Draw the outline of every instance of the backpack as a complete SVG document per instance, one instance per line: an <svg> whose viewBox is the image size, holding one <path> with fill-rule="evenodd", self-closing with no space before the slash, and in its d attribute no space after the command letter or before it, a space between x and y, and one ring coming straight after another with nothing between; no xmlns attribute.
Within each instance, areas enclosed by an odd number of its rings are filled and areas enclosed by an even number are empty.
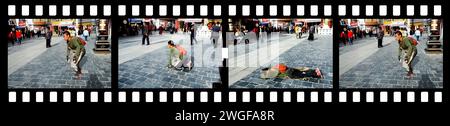
<svg viewBox="0 0 450 126"><path fill-rule="evenodd" d="M78 36L79 42L80 44L84 46L86 45L86 41L79 37Z"/></svg>
<svg viewBox="0 0 450 126"><path fill-rule="evenodd" d="M180 46L176 46L177 50L183 55L187 55L185 54L187 53L185 49Z"/></svg>
<svg viewBox="0 0 450 126"><path fill-rule="evenodd" d="M285 64L277 64L271 68L274 68L278 69L280 73L286 73L287 67Z"/></svg>
<svg viewBox="0 0 450 126"><path fill-rule="evenodd" d="M410 41L412 45L417 46L418 44L417 40L411 37L408 37L408 38Z"/></svg>

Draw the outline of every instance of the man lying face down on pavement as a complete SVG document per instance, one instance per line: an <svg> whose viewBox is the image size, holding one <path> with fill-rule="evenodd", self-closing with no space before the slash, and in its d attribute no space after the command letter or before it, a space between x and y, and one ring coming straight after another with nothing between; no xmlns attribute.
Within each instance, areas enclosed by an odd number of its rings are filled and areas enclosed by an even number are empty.
<svg viewBox="0 0 450 126"><path fill-rule="evenodd" d="M187 51L180 45L175 45L173 41L169 39L168 44L169 53L168 58L168 63L167 67L169 68L173 68L176 70L183 70L186 72L192 70L193 66L193 63L191 57L187 55Z"/></svg>
<svg viewBox="0 0 450 126"><path fill-rule="evenodd" d="M287 67L286 65L281 63L282 64L278 64L272 67L263 68L261 71L260 77L263 79L277 78L288 79L297 79L308 80L311 78L323 78L323 76L319 68L313 69L311 69L307 67L299 67L295 68L291 67Z"/></svg>

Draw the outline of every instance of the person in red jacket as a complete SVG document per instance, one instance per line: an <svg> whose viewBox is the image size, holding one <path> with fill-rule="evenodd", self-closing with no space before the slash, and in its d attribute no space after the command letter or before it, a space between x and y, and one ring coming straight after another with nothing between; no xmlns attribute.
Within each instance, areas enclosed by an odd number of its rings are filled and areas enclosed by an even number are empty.
<svg viewBox="0 0 450 126"><path fill-rule="evenodd" d="M350 45L353 45L352 38L353 40L353 34L352 30L348 30L348 41Z"/></svg>
<svg viewBox="0 0 450 126"><path fill-rule="evenodd" d="M17 42L20 46L21 45L22 33L20 30L16 30L16 36Z"/></svg>

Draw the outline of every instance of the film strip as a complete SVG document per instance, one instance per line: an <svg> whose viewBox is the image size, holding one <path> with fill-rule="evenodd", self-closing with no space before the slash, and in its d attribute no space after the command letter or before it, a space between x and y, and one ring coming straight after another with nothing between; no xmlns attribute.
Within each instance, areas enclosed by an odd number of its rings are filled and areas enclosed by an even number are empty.
<svg viewBox="0 0 450 126"><path fill-rule="evenodd" d="M115 35L120 35L112 32L112 79L111 88L101 89L12 89L8 88L8 103L447 103L446 92L446 87L426 89L380 88L372 88L352 89L340 88L339 81L341 77L337 76L339 56L339 50L333 49L333 65L332 88L291 88L245 89L228 87L228 66L220 70L221 83L214 84L212 88L200 89L158 88L154 89L146 88L131 89L118 87L119 80L117 74L117 58L120 51L114 44L120 41ZM156 4L142 5L115 4L107 5L7 5L9 18L30 18L34 19L43 18L55 19L80 18L90 18L111 19L113 31L119 28L114 24L122 18L202 18L221 19L225 29L229 28L224 22L231 18L267 19L286 18L328 18L333 21L332 41L338 40L339 32L336 28L340 19L355 18L374 18L378 19L392 18L396 19L403 18L419 18L442 19L444 10L441 5L393 5L389 4L383 5L308 5L268 5L264 4L258 5L237 5L214 4L204 5L193 4L189 5L171 5L167 4L161 5ZM226 43L222 43L221 58L222 65L226 66L230 59L230 49ZM226 41L226 33L222 33L222 41ZM445 82L441 76L440 84ZM333 48L339 45L333 44Z"/></svg>
<svg viewBox="0 0 450 126"><path fill-rule="evenodd" d="M369 91L361 93L361 91L344 91L338 92L338 98L334 101L333 92L329 91L275 91L265 92L267 91L231 91L223 93L219 91L215 92L201 91L202 92L192 91L181 92L179 91L161 91L157 92L149 91L144 92L140 91L127 92L123 91L118 92L117 99L113 98L112 92L99 92L95 91L89 92L81 91L77 92L71 91L52 91L48 92L40 91L33 92L29 91L23 91L18 94L16 90L9 92L9 102L14 103L54 103L58 102L63 103L141 103L223 103L302 103L330 103L334 102L343 103L421 103L442 103L442 92L438 91L431 92L429 91L396 91L392 92L388 91Z"/></svg>

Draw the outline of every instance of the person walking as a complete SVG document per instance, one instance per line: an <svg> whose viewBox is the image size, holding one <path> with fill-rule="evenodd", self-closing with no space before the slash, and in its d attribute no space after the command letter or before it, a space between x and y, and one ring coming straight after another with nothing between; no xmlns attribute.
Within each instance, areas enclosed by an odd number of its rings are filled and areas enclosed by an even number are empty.
<svg viewBox="0 0 450 126"><path fill-rule="evenodd" d="M83 32L83 35L85 39L83 40L88 41L89 33L89 32L86 27Z"/></svg>
<svg viewBox="0 0 450 126"><path fill-rule="evenodd" d="M218 22L217 21L213 27L212 26L211 34L211 38L214 46L215 48L216 43L217 43L220 36L219 32L221 28L220 27L220 23Z"/></svg>
<svg viewBox="0 0 450 126"><path fill-rule="evenodd" d="M313 39L314 41L314 37L315 27L313 26L311 26L309 30L309 33L308 40L312 41Z"/></svg>
<svg viewBox="0 0 450 126"><path fill-rule="evenodd" d="M52 47L51 46L51 42L52 32L48 29L50 28L47 28L45 36L46 42L46 48Z"/></svg>
<svg viewBox="0 0 450 126"><path fill-rule="evenodd" d="M22 38L22 34L20 30L16 30L16 41L20 46L21 44Z"/></svg>
<svg viewBox="0 0 450 126"><path fill-rule="evenodd" d="M344 47L345 46L347 45L347 39L348 41L347 37L348 37L347 33L347 29L345 28L343 28L343 30L340 35L340 38Z"/></svg>
<svg viewBox="0 0 450 126"><path fill-rule="evenodd" d="M416 40L419 41L420 41L419 38L421 35L421 33L419 29L417 28L415 32Z"/></svg>
<svg viewBox="0 0 450 126"><path fill-rule="evenodd" d="M351 29L349 29L347 33L348 35L348 43L351 45L353 45L353 33Z"/></svg>
<svg viewBox="0 0 450 126"><path fill-rule="evenodd" d="M192 41L198 42L195 37L196 34L194 33L196 32L194 24L192 24L190 28L191 35L190 33L190 37L191 43L192 46L194 42Z"/></svg>
<svg viewBox="0 0 450 126"><path fill-rule="evenodd" d="M15 44L15 38L16 36L13 30L11 30L8 34L8 39L10 43L11 41L12 46L16 45Z"/></svg>
<svg viewBox="0 0 450 126"><path fill-rule="evenodd" d="M378 48L379 48L383 47L382 42L384 35L384 33L382 29L381 28L380 26L377 30L377 34L378 44Z"/></svg>
<svg viewBox="0 0 450 126"><path fill-rule="evenodd" d="M151 30L148 28L151 27L147 24L144 24L144 28L142 30L143 37L142 40L142 45L146 44L145 43L145 40L147 40L147 45L149 45L149 37Z"/></svg>

